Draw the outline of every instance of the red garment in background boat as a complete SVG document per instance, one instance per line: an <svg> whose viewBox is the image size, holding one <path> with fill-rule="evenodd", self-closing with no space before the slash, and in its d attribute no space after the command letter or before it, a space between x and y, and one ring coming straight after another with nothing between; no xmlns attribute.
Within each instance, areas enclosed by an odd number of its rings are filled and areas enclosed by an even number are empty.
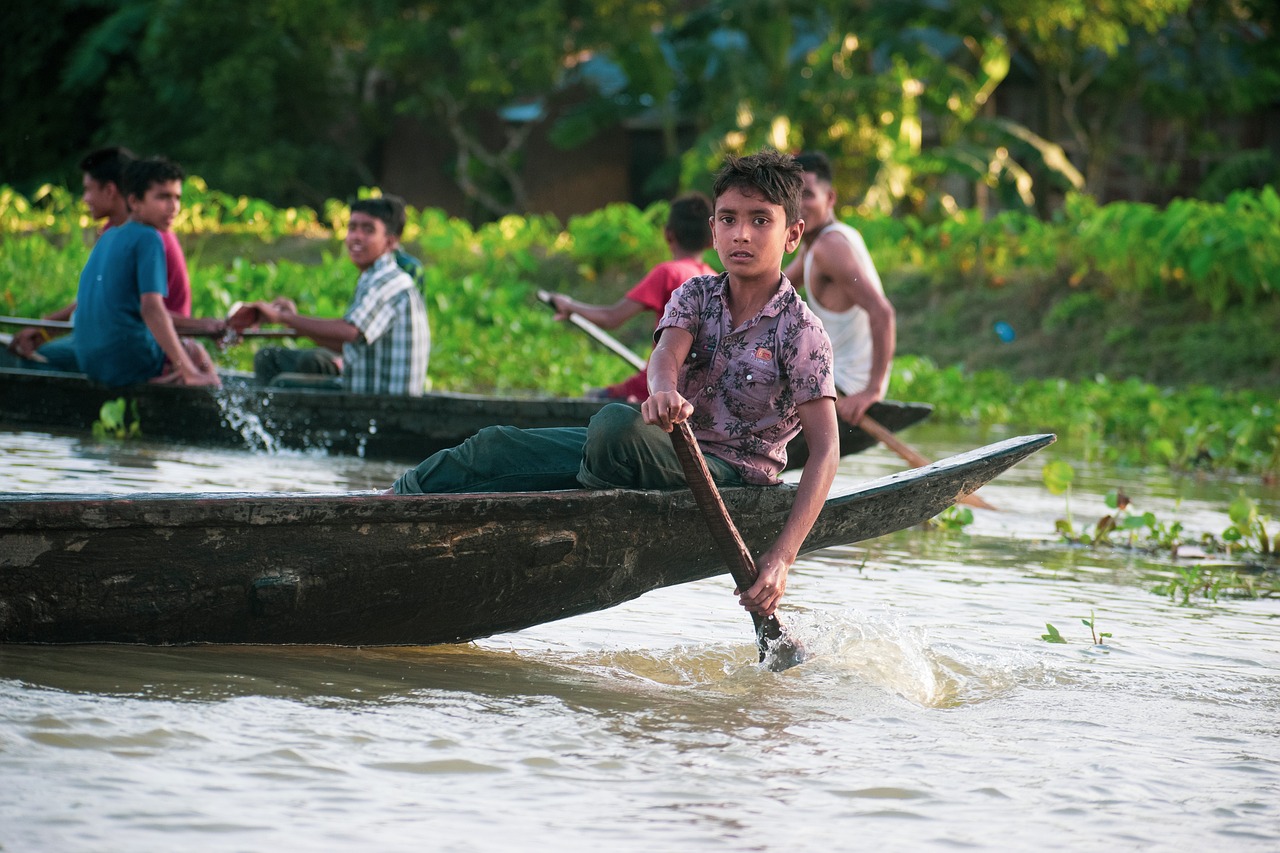
<svg viewBox="0 0 1280 853"><path fill-rule="evenodd" d="M699 258L669 260L656 265L645 277L626 294L626 298L638 303L655 312L655 329L673 292L683 283L694 276L714 274L714 270ZM622 382L604 388L604 396L610 399L643 401L649 397L646 372L641 371Z"/></svg>

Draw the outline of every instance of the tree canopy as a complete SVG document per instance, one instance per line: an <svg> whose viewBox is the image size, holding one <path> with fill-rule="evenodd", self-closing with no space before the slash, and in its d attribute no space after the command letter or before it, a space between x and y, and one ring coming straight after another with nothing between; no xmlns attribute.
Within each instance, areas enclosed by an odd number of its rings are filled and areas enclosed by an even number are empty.
<svg viewBox="0 0 1280 853"><path fill-rule="evenodd" d="M73 179L77 155L96 144L126 144L140 153L164 152L226 191L313 205L378 181L386 143L397 118L410 117L442 130L453 143L452 178L485 217L527 209L526 154L530 134L540 130L567 152L611 127L640 124L660 130L663 162L650 178L665 190L702 183L725 153L764 146L825 149L838 163L842 197L871 210L945 210L957 185L975 187L1007 206L1035 207L1049 194L1072 188L1100 193L1123 156L1124 121L1141 109L1172 125L1180 145L1217 153L1219 185L1276 178L1276 153L1248 150L1250 169L1232 169L1212 122L1275 106L1280 95L1275 5L1259 0L669 0L531 0L517 4L384 0L355 4L316 0L53 0L40 8L10 4L3 13L9 38L1 92L9 119L0 129L0 167L5 181L28 190L41 181ZM999 107L1003 91L1015 84L1037 87L1038 114L1013 117ZM1147 181L1168 184L1179 176L1152 172Z"/></svg>

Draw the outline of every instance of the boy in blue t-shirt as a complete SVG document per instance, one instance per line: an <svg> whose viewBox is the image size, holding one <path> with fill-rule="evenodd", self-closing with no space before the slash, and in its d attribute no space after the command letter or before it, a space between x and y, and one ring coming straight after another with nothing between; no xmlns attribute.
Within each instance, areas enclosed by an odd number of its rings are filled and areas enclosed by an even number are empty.
<svg viewBox="0 0 1280 853"><path fill-rule="evenodd" d="M95 246L80 277L77 299L75 341L76 357L84 372L96 381L113 387L151 380L192 385L220 385L209 356L199 344L179 337L163 300L167 292L167 270L160 230L168 229L180 208L183 172L178 165L164 158L149 158L132 162L125 168L123 188L130 207L129 221L104 233Z"/></svg>

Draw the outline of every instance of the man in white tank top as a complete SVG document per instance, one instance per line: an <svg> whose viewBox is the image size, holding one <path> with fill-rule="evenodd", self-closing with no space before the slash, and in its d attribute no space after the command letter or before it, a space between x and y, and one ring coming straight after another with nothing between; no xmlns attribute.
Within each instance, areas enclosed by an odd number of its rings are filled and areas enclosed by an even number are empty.
<svg viewBox="0 0 1280 853"><path fill-rule="evenodd" d="M819 152L807 152L796 157L804 169L802 217L806 223L801 247L784 272L797 289L803 288L809 308L821 320L831 340L834 353L835 382L841 396L837 401L837 413L848 423L857 424L871 404L885 398L896 341L895 311L883 293L882 284L860 232L834 218L836 199L828 157Z"/></svg>

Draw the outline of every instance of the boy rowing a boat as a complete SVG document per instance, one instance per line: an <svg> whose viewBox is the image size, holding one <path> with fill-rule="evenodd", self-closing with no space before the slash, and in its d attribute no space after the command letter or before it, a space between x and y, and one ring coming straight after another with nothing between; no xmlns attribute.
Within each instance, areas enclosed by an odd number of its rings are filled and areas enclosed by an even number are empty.
<svg viewBox="0 0 1280 853"><path fill-rule="evenodd" d="M672 257L656 266L619 301L611 305L597 305L580 302L562 294L552 294L550 299L557 312L557 319L566 320L572 315L579 315L604 328L616 328L630 318L647 310L654 312L655 321L660 320L672 293L690 277L715 273L702 259L703 254L712 244L710 221L712 212L710 201L700 192L679 196L672 202L664 230L664 237ZM642 370L624 381L593 392L593 398L615 399L631 402L641 402L649 395L646 372Z"/></svg>
<svg viewBox="0 0 1280 853"><path fill-rule="evenodd" d="M436 453L395 481L395 494L487 492L589 488L675 489L687 485L668 435L674 424L689 420L715 481L724 486L778 484L788 441L803 429L811 451L788 520L770 548L757 559L758 581L739 596L747 611L771 615L785 591L788 572L829 491L838 464L837 425L830 342L820 323L803 303L780 268L784 255L797 247L805 226L800 218L801 168L792 157L769 150L743 158L731 157L715 179L712 226L714 245L726 272L690 278L673 295L655 332L656 345L648 364L648 397L639 409L617 403L604 406L587 427L523 430L503 426L486 428L457 447Z"/></svg>
<svg viewBox="0 0 1280 853"><path fill-rule="evenodd" d="M197 342L180 337L164 300L168 291L166 257L162 233L169 230L180 207L183 173L178 165L162 157L131 161L124 170L123 187L131 213L127 222L104 233L94 247L81 275L76 303L75 358L82 371L92 379L112 387L154 380L189 385L220 385L207 352Z"/></svg>
<svg viewBox="0 0 1280 853"><path fill-rule="evenodd" d="M255 354L255 376L262 383L330 387L358 394L383 394L420 396L424 393L430 353L430 334L425 304L412 276L397 262L397 250L406 219L404 205L396 196L361 199L352 204L345 243L349 256L360 272L353 298L343 318L323 318L300 315L293 300L283 297L246 306L245 315L231 317L232 326L241 330L259 322L285 325L321 345L302 349L266 348Z"/></svg>

